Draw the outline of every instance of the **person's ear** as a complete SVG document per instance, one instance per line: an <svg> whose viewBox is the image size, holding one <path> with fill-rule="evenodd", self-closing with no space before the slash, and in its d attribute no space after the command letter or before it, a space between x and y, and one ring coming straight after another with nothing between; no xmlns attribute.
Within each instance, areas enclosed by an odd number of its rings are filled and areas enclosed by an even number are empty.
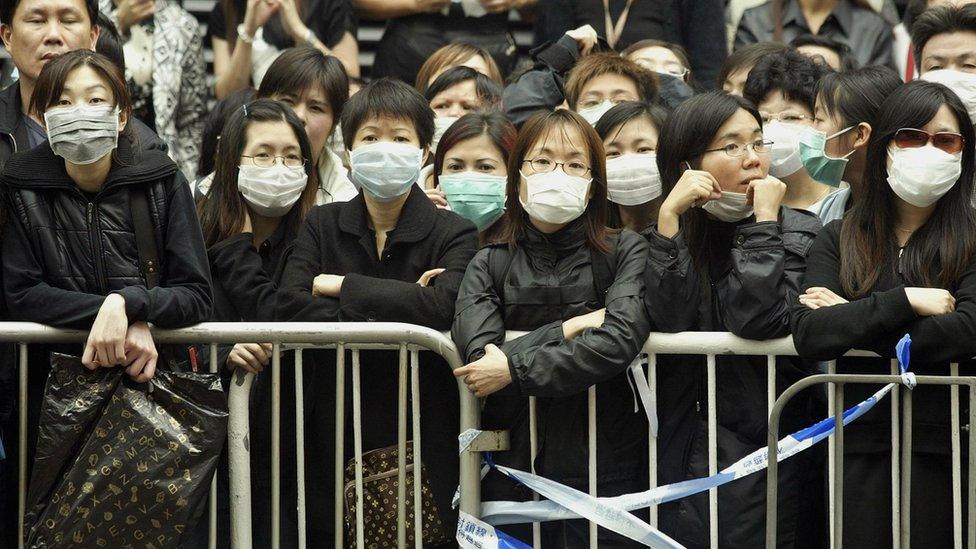
<svg viewBox="0 0 976 549"><path fill-rule="evenodd" d="M872 127L867 122L860 122L852 131L855 137L853 144L853 148L858 149L866 147L871 136L872 132Z"/></svg>
<svg viewBox="0 0 976 549"><path fill-rule="evenodd" d="M128 116L124 111L120 111L119 116L119 134L126 128L128 121Z"/></svg>
<svg viewBox="0 0 976 549"><path fill-rule="evenodd" d="M425 146L422 150L423 150L423 155L421 164L426 165L427 163L430 151L429 146Z"/></svg>
<svg viewBox="0 0 976 549"><path fill-rule="evenodd" d="M5 48L9 51L11 46L12 28L9 24L0 24L0 39L1 37Z"/></svg>
<svg viewBox="0 0 976 549"><path fill-rule="evenodd" d="M91 29L90 35L91 39L91 45L90 49L93 51L96 51L96 47L101 30L100 26L96 24L92 24Z"/></svg>

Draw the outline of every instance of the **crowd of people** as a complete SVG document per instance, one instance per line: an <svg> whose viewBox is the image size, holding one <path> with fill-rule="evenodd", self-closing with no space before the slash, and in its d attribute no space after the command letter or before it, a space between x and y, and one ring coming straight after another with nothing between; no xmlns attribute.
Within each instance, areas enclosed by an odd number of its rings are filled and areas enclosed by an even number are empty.
<svg viewBox="0 0 976 549"><path fill-rule="evenodd" d="M465 366L452 372L436 354L421 355L420 396L425 521L435 524L426 545L450 545L457 514L459 382L481 400L483 428L509 430L512 446L493 461L587 491L587 387L596 386L598 495L611 497L648 488L648 420L633 371L649 332L721 331L757 341L792 335L799 356L776 359L777 392L837 359L839 373L888 373L897 340L909 333L915 372L945 374L952 360L971 376L976 334L976 1L740 0L218 0L203 34L195 17L171 0L2 0L0 34L13 63L9 85L0 92L1 318L89 331L86 345L50 345L30 353L27 401L16 399L14 349L0 354L0 522L0 546L14 545L17 531L17 411L27 409L31 460L52 351L74 354L90 369L119 367L140 384L165 366L149 327L178 328L209 321L403 322L450 332ZM337 418L334 349L307 353L304 378L305 448L294 446L294 409L283 412L281 540L297 545L295 453L305 454L308 542L327 547L334 541L336 431L351 432L351 412ZM891 547L891 410L881 405L850 426L844 450L844 543L851 547ZM708 475L705 357L661 355L657 361L658 485ZM920 547L949 547L953 537L948 387L920 386L914 390L911 542ZM717 358L718 467L723 468L767 444L766 357L727 356ZM271 541L271 343L220 345L216 367L228 383L235 371L255 374L250 404L254 545L264 547ZM827 547L825 454L816 448L780 465L778 540L783 547ZM362 352L363 450L387 449L398 440L396 356L387 351ZM755 474L718 489L720 547L757 547L765 542L765 479ZM703 494L659 506L659 529L689 548L709 545L708 496ZM792 433L826 416L826 391L807 389L786 408L780 430ZM544 547L583 547L589 542L587 521L543 522ZM387 20L368 79L360 73L357 19ZM483 480L482 500L532 500L527 488L491 471ZM523 60L508 30L512 13L534 23L536 47ZM219 466L218 543L228 545L227 462ZM537 397L538 454L530 460L529 396ZM601 528L599 547L637 546L623 535ZM159 260L145 262L142 225L150 225ZM203 546L207 526L203 519L184 545ZM875 388L853 384L845 401L861 401ZM530 525L511 525L504 531L531 542ZM840 358L851 349L874 351L881 358ZM282 394L293 400L295 376L283 375ZM209 39L214 73L208 76L202 46ZM278 367L295 368L288 352Z"/></svg>

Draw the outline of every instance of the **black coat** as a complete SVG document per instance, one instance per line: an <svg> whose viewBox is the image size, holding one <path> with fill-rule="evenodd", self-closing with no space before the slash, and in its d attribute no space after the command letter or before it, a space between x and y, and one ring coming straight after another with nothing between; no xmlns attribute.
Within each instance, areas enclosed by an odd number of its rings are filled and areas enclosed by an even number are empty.
<svg viewBox="0 0 976 549"><path fill-rule="evenodd" d="M770 339L789 335L789 305L796 297L806 265L806 256L821 223L814 215L782 207L779 222L756 223L752 217L735 224L708 220L708 272L698 272L682 231L668 239L652 228L644 233L650 243L647 267L645 300L654 330L666 332L693 331L726 331L750 339ZM662 416L658 442L661 485L708 475L706 370L703 357L674 356L658 358L658 406ZM766 446L767 390L765 357L727 357L718 357L717 375L718 465L720 470L760 447ZM736 548L762 546L764 537L765 495L764 475L756 474L719 488L719 544ZM660 507L662 530L687 546L702 547L708 544L708 506L707 493ZM805 480L797 476L799 456L781 466L779 539L782 545L793 546L796 533L800 492ZM793 400L781 423L781 432L790 433L814 420L808 394ZM780 358L777 362L777 391L781 391L812 371L804 362Z"/></svg>
<svg viewBox="0 0 976 549"><path fill-rule="evenodd" d="M156 151L134 151L126 139L120 139L114 162L102 190L92 196L81 191L65 172L65 162L46 144L8 160L0 179L4 189L8 218L3 231L3 253L4 293L12 317L61 327L90 328L107 293L120 293L124 298L129 322L145 321L164 328L178 328L210 319L212 304L210 277L201 231L186 181L166 154ZM161 262L161 285L148 291L138 267L138 254L130 207L131 192L147 193Z"/></svg>
<svg viewBox="0 0 976 549"><path fill-rule="evenodd" d="M487 399L481 418L485 429L510 429L512 450L497 454L496 461L524 470L530 470L527 396L546 397L537 399L539 447L535 471L549 478L587 491L587 387L597 385L598 475L601 496L646 489L647 424L644 410L637 408L626 370L642 348L650 327L642 304L642 274L646 258L646 241L627 229L610 237L612 250L607 259L614 279L605 296L606 314L604 325L566 341L563 335L562 321L598 309L592 254L586 243L584 221L577 220L552 235L543 235L528 222L515 250L493 247L481 250L467 269L460 293L452 334L464 361L479 359L487 343L497 344L508 357L513 382L511 386ZM515 490L512 481L486 482L484 499L523 499L529 494ZM492 273L492 253L509 253L511 258L507 273ZM505 330L531 331L521 338L504 342Z"/></svg>
<svg viewBox="0 0 976 549"><path fill-rule="evenodd" d="M894 357L894 345L907 332L911 337L911 368L915 373L933 375L949 373L948 361L960 361L960 375L976 376L976 368L970 358L976 355L976 258L971 259L970 265L949 290L956 299L955 311L945 315L916 317L905 292L906 281L898 271L898 252L892 242L877 282L863 297L855 298L845 293L840 282L840 236L842 220L829 223L812 246L803 288L825 287L851 302L813 310L794 300L792 317L795 342L800 355L821 360L835 359L852 349L871 350L887 358ZM913 408L912 521L912 547L946 547L952 544L950 477L950 401L948 388L920 385L912 391ZM845 429L845 475L844 492L846 504L870 499L874 504L860 507L853 521L848 514L844 526L845 546L890 547L890 404L886 399ZM842 358L837 361L837 373L890 374L889 359ZM844 406L848 408L879 389L872 385L846 385ZM960 390L960 419L965 426L970 406L965 389ZM963 464L968 452L963 431Z"/></svg>
<svg viewBox="0 0 976 549"><path fill-rule="evenodd" d="M405 203L396 228L388 233L385 248L379 257L363 196L314 208L301 228L287 261L278 296L278 321L373 321L406 322L445 331L453 318L456 297L464 270L477 249L477 232L474 225L451 212L436 208L419 187L413 186ZM421 358L421 417L423 462L444 523L449 532L456 521L449 506L458 482L457 438L459 431L458 385L443 360L425 352ZM335 352L308 353L305 372L306 455L308 463L321 464L308 469L306 485L309 491L309 525L329 532L332 528L332 501L335 407ZM390 352L365 350L362 354L363 451L397 444L397 354ZM314 276L325 273L345 276L339 297L313 297L311 291ZM346 457L352 457L351 417L351 373L346 376ZM446 268L427 288L416 283L423 273L434 268Z"/></svg>

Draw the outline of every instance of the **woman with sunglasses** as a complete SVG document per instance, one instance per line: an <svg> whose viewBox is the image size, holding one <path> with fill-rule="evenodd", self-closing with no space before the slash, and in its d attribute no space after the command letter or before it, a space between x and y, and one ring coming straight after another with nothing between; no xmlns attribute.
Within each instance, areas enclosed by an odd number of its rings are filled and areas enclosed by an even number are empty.
<svg viewBox="0 0 976 549"><path fill-rule="evenodd" d="M898 89L884 102L868 146L862 193L844 218L827 225L811 247L803 294L793 306L792 320L795 343L801 356L818 360L835 360L851 349L866 349L891 358L897 341L906 333L911 335L912 370L917 373L944 374L950 371L946 362L971 358L976 352L976 217L972 207L974 168L974 131L966 110L955 94L942 85L917 80ZM913 390L913 424L911 545L915 547L946 547L952 545L949 388L922 385ZM871 505L858 505L858 514L848 514L843 529L845 547L891 547L890 458L890 408L886 403L876 407L845 429L844 484L845 505L871 500ZM838 359L837 372L890 374L888 359ZM877 390L877 386L847 385L845 407L862 400ZM972 375L971 368L963 366L964 375Z"/></svg>
<svg viewBox="0 0 976 549"><path fill-rule="evenodd" d="M764 141L761 116L753 105L741 97L715 91L699 95L681 104L664 124L657 147L657 161L666 197L660 208L657 225L644 232L650 244L643 297L654 331L727 331L749 339L770 339L789 335L789 296L797 294L806 263L806 252L821 226L815 215L782 206L786 184L768 175L770 143ZM674 357L658 368L658 409L663 412L658 437L659 485L708 475L706 365L700 357ZM717 358L718 467L724 468L767 443L767 363L764 357L728 357ZM747 477L719 489L719 545L723 547L757 547L763 545L765 488L763 475ZM816 514L804 508L816 506L817 483L821 481L808 453L781 465L779 535L784 545L817 534L803 534L804 526L817 530ZM688 547L708 546L708 497L704 494L660 507L661 529ZM789 433L810 423L811 395L800 395L786 410L780 427ZM781 390L811 372L798 360L778 359L776 387Z"/></svg>

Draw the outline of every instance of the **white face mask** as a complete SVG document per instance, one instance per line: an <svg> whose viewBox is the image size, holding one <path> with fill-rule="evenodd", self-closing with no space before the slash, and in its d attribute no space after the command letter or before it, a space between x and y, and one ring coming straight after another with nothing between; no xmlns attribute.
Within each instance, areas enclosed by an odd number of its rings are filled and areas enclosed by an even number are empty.
<svg viewBox="0 0 976 549"><path fill-rule="evenodd" d="M936 202L949 191L960 177L961 171L961 155L952 155L930 145L917 148L900 149L891 144L888 150L888 155L892 160L887 179L890 186L897 196L906 202L918 207L926 207Z"/></svg>
<svg viewBox="0 0 976 549"><path fill-rule="evenodd" d="M440 141L447 129L455 122L460 119L457 117L442 117L434 119L434 133L432 138L431 151L435 152Z"/></svg>
<svg viewBox="0 0 976 549"><path fill-rule="evenodd" d="M925 72L920 78L927 81L939 83L944 85L954 92L959 97L966 108L973 124L976 125L976 74L968 73L950 69L943 69Z"/></svg>
<svg viewBox="0 0 976 549"><path fill-rule="evenodd" d="M596 105L578 110L577 113L587 121L591 126L595 126L596 124L605 113L615 106L615 104L608 100L606 100Z"/></svg>
<svg viewBox="0 0 976 549"><path fill-rule="evenodd" d="M118 107L113 106L80 104L76 106L55 107L45 112L44 117L47 128L49 142L54 153L73 164L82 165L92 164L102 158L117 147L120 123Z"/></svg>
<svg viewBox="0 0 976 549"><path fill-rule="evenodd" d="M747 195L744 193L738 193L722 191L720 199L708 201L701 207L707 212L719 220L725 222L737 222L748 217L753 214L753 207L747 204Z"/></svg>
<svg viewBox="0 0 976 549"><path fill-rule="evenodd" d="M521 204L529 216L543 222L553 224L565 224L579 217L585 210L587 203L587 195L591 180L568 175L558 169L550 172L538 173L528 176L521 174L525 181L527 200L520 199Z"/></svg>
<svg viewBox="0 0 976 549"><path fill-rule="evenodd" d="M803 125L792 123L785 123L778 121L772 121L763 125L763 138L773 142L770 153L770 163L769 174L778 178L790 176L804 167L799 151L799 144L800 136L809 129Z"/></svg>
<svg viewBox="0 0 976 549"><path fill-rule="evenodd" d="M378 202L392 201L408 192L413 184L419 180L423 152L420 148L410 144L390 142L378 142L358 147L350 152L350 180L357 189L362 189Z"/></svg>
<svg viewBox="0 0 976 549"><path fill-rule="evenodd" d="M238 175L238 190L252 209L259 215L267 217L283 217L299 199L307 186L308 176L304 169L294 169L276 163L270 167L266 167L250 165L240 165Z"/></svg>
<svg viewBox="0 0 976 549"><path fill-rule="evenodd" d="M612 202L626 206L632 206L647 203L662 195L662 184L656 161L656 153L648 154L642 154L630 153L606 160L608 192L609 198Z"/></svg>

